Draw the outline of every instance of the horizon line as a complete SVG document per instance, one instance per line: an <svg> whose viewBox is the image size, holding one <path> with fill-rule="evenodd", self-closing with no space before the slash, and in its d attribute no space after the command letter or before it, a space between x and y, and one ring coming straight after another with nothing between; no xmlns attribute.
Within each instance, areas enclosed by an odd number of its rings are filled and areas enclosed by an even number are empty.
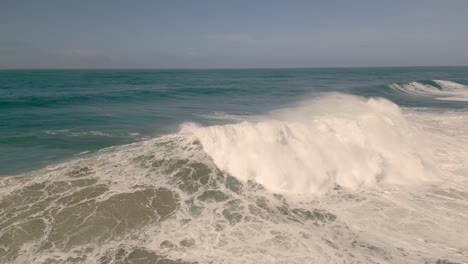
<svg viewBox="0 0 468 264"><path fill-rule="evenodd" d="M294 69L341 69L364 68L426 68L449 67L468 67L468 65L427 65L423 66L417 65L412 66L334 66L312 67L228 67L212 68L208 67L206 68L202 67L198 68L144 68L84 68L0 68L0 71L17 70L255 70Z"/></svg>

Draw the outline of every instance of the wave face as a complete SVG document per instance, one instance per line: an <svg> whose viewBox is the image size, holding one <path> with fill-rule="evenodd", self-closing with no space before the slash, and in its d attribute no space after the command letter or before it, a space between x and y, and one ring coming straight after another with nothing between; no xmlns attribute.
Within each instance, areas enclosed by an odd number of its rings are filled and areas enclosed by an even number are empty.
<svg viewBox="0 0 468 264"><path fill-rule="evenodd" d="M454 82L442 80L435 80L431 81L416 82L416 81L405 83L395 84L391 84L389 87L396 91L412 95L419 96L429 96L434 97L439 100L458 101L468 101L468 86Z"/></svg>
<svg viewBox="0 0 468 264"><path fill-rule="evenodd" d="M19 176L0 178L0 262L7 263L322 263L462 263L466 258L467 234L468 140L466 112L425 112L403 109L384 99L370 99L338 94L333 94L264 116L251 117L242 123L204 127L186 123L181 132L129 145L104 149L89 157L70 161Z"/></svg>
<svg viewBox="0 0 468 264"><path fill-rule="evenodd" d="M433 178L432 154L422 140L422 132L415 130L404 118L398 106L384 99L365 99L357 97L335 94L304 103L296 108L281 111L259 121L246 121L238 124L204 127L199 127L189 124L184 125L183 131L194 133L200 140L204 149L213 159L217 167L244 181L251 180L258 182L273 192L285 193L318 194L323 193L337 186L356 188L363 185L381 182L403 184L409 184Z"/></svg>

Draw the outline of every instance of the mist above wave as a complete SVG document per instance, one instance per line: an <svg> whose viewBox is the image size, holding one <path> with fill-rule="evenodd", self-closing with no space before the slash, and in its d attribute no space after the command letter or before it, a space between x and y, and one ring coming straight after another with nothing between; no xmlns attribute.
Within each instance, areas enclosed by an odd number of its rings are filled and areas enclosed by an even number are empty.
<svg viewBox="0 0 468 264"><path fill-rule="evenodd" d="M182 126L182 132L193 133L200 140L204 150L211 156L216 166L243 181L254 180L274 192L301 194L319 194L324 193L338 185L347 188L357 188L364 185L379 183L402 184L415 184L419 182L434 179L433 155L425 140L424 133L413 126L404 118L399 107L390 101L379 98L368 99L342 94L333 94L305 102L293 108L277 111L256 121L246 121L236 124L200 127L192 123L187 123Z"/></svg>

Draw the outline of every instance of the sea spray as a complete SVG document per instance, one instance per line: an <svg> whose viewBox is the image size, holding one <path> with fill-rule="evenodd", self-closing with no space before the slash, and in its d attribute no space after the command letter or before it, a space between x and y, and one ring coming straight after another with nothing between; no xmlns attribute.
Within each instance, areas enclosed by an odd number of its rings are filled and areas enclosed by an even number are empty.
<svg viewBox="0 0 468 264"><path fill-rule="evenodd" d="M335 187L357 188L363 185L376 183L407 184L416 184L421 181L436 179L432 153L425 143L427 139L423 131L418 130L404 118L398 106L387 100L379 98L366 99L348 95L334 94L302 103L297 107L278 111L257 121L246 121L242 123L218 126L200 127L195 124L183 124L182 132L193 133L200 141L205 151L211 156L218 167L243 181L254 180L274 192L296 194L322 194Z"/></svg>

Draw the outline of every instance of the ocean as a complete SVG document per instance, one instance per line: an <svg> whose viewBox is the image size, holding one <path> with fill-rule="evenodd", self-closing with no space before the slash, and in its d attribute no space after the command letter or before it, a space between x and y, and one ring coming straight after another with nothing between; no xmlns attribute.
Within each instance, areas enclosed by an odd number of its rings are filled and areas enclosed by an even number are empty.
<svg viewBox="0 0 468 264"><path fill-rule="evenodd" d="M390 68L257 69L192 70L0 70L0 263L383 263L468 263L468 67L396 67Z"/></svg>

